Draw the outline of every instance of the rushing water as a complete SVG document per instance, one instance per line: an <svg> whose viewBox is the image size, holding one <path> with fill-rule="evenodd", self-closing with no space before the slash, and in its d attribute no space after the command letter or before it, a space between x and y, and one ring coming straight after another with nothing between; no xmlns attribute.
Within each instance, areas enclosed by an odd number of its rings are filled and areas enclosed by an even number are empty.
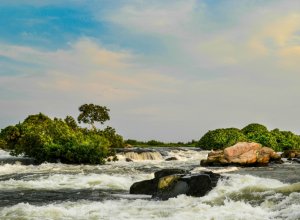
<svg viewBox="0 0 300 220"><path fill-rule="evenodd" d="M0 165L0 219L126 219L229 219L300 219L300 164L287 163L260 168L238 168L234 167L209 169L229 177L221 180L214 189L205 196L200 198L191 197L183 195L164 201L153 200L149 196L128 194L131 184L137 181L153 178L153 172L165 168L181 168L188 169L195 173L208 168L199 167L199 161L207 156L207 152L181 149L174 150L162 149L162 157L152 155L154 160L142 160L134 154L135 162L125 162L126 153L119 154L120 162L111 162L101 166L53 164L47 163L39 165L23 165L17 162L10 165L7 161L16 161L6 153L0 150L0 161L6 161ZM175 157L179 160L171 161L164 161L169 157ZM146 155L142 158L150 158Z"/></svg>

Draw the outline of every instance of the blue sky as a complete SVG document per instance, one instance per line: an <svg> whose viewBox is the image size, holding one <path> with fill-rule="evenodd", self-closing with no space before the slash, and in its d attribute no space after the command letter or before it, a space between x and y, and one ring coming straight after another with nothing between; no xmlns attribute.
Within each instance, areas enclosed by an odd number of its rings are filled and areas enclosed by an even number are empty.
<svg viewBox="0 0 300 220"><path fill-rule="evenodd" d="M207 130L223 127L236 127L241 128L251 122L261 123L272 129L276 127L300 133L299 125L300 93L300 3L293 1L276 0L272 1L238 0L219 1L213 0L202 1L198 0L143 0L114 1L102 0L98 1L70 0L61 1L15 0L2 0L0 7L0 128L21 121L28 115L42 112L52 117L78 116L78 106L84 103L92 103L108 106L111 110L111 120L108 124L116 128L124 137L144 140L155 139L166 141L187 141L200 138Z"/></svg>

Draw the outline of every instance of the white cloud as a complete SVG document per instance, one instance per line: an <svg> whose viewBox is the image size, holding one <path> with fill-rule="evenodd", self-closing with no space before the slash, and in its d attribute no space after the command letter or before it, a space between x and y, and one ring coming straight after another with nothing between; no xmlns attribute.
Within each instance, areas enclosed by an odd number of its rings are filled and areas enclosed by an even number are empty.
<svg viewBox="0 0 300 220"><path fill-rule="evenodd" d="M129 138L172 140L184 140L197 139L209 129L229 126L241 127L251 122L265 123L271 128L277 127L300 132L298 127L299 91L300 78L299 71L300 59L299 38L300 26L298 4L284 1L274 1L260 5L252 4L244 6L236 1L225 1L223 9L220 5L217 11L210 11L212 6L206 5L201 1L187 0L185 1L131 1L112 11L106 11L105 18L100 18L121 27L122 33L116 32L120 38L135 37L142 41L144 36L153 44L162 46L160 53L141 49L139 53L127 50L111 50L105 45L100 45L95 39L83 38L70 44L68 48L55 51L46 51L24 46L0 44L0 55L21 63L14 66L15 72L22 73L15 76L1 76L0 86L10 91L24 94L9 101L2 99L1 104L7 106L0 110L6 118L8 110L12 119L17 113L24 118L29 111L44 111L58 117L63 117L70 112L76 115L76 108L84 102L93 102L111 107L112 122L120 133Z"/></svg>

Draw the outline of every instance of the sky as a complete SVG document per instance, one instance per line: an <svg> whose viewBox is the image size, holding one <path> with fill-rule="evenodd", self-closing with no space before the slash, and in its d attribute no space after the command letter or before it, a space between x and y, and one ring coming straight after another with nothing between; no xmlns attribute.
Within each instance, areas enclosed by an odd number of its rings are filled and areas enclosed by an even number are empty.
<svg viewBox="0 0 300 220"><path fill-rule="evenodd" d="M90 103L109 107L111 120L105 124L113 127L126 139L173 141L183 141L198 140L205 132L218 128L233 127L242 128L250 123L261 123L272 129L290 130L300 134L300 1L272 0L230 0L224 1L208 0L34 0L0 0L0 128L23 121L29 115L41 112L51 117L79 116L78 107L83 104Z"/></svg>

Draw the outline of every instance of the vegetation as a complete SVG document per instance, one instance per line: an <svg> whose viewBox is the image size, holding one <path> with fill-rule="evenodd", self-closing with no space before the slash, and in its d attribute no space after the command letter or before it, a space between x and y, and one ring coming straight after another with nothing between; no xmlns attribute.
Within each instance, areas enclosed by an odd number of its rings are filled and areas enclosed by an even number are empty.
<svg viewBox="0 0 300 220"><path fill-rule="evenodd" d="M83 128L79 127L73 117L67 116L64 120L56 118L52 119L41 113L28 116L24 121L13 126L9 126L1 130L0 135L0 146L1 148L10 150L12 155L22 155L35 158L37 162L55 162L59 161L65 163L74 163L103 164L106 158L115 154L111 147L123 147L123 138L116 133L115 129L108 127L103 130L98 129L94 126L94 122L98 121L102 124L109 119L108 108L89 104L80 107L81 111L77 121L92 124L92 129Z"/></svg>
<svg viewBox="0 0 300 220"><path fill-rule="evenodd" d="M94 123L95 122L100 122L102 125L105 121L110 120L109 111L110 111L107 107L103 106L96 105L92 104L84 104L79 107L79 111L81 112L78 117L78 122L81 123L81 122L89 124L94 128L92 129L96 129Z"/></svg>
<svg viewBox="0 0 300 220"><path fill-rule="evenodd" d="M269 131L266 126L257 123L253 123L248 125L240 130L236 128L217 129L215 130L209 131L198 141L197 146L207 150L214 149L222 149L229 146L233 145L238 142L243 141L256 142L268 147L272 148L276 151L283 151L289 149L300 149L300 136L297 135L289 131L281 131L278 129L276 129Z"/></svg>
<svg viewBox="0 0 300 220"><path fill-rule="evenodd" d="M132 139L127 139L129 140L125 140L124 144L126 145L124 146L141 147L145 147L143 148L150 147L196 147L197 141L193 140L189 142L186 143L182 142L175 142L177 143L171 142L167 143L155 140L144 141L140 141Z"/></svg>
<svg viewBox="0 0 300 220"><path fill-rule="evenodd" d="M225 129L217 129L212 131L208 131L199 141L197 146L202 148L205 149L220 149L233 145L238 142L247 140L246 136L238 129L236 128L227 128Z"/></svg>

